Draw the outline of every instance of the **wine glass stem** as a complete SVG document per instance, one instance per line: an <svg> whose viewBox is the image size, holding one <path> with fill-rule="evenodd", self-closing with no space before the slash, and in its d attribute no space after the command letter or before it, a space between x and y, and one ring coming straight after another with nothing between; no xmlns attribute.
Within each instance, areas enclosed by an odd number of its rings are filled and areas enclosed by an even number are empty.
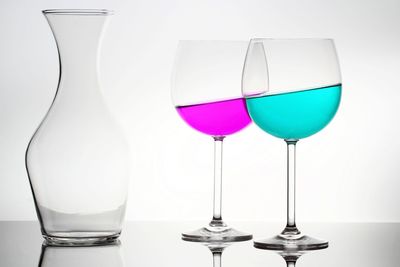
<svg viewBox="0 0 400 267"><path fill-rule="evenodd" d="M221 259L222 253L220 252L212 252L213 258L213 267L221 267Z"/></svg>
<svg viewBox="0 0 400 267"><path fill-rule="evenodd" d="M287 144L287 224L285 228L282 233L288 235L295 235L300 233L296 226L295 217L295 201L296 191L295 193L296 185L295 186L296 178L296 146L297 140L289 139L291 140L284 140Z"/></svg>
<svg viewBox="0 0 400 267"><path fill-rule="evenodd" d="M222 227L226 226L225 225L222 220L221 212L222 200L222 166L223 144L224 136L215 136L214 139L214 182L213 205L213 218L211 222L210 221L210 226Z"/></svg>

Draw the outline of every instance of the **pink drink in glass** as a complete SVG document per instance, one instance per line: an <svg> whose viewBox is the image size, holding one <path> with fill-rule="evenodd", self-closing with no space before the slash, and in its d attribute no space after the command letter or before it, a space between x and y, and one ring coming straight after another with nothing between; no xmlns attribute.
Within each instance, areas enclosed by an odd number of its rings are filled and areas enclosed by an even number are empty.
<svg viewBox="0 0 400 267"><path fill-rule="evenodd" d="M236 99L221 101L192 105L176 107L178 112L185 122L195 129L208 135L215 136L224 136L232 134L246 127L251 121L247 111L245 100L241 98Z"/></svg>

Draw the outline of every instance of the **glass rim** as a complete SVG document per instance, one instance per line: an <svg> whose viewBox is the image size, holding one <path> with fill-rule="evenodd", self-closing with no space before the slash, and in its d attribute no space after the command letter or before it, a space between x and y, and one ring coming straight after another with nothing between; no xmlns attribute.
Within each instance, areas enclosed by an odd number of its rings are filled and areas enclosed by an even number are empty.
<svg viewBox="0 0 400 267"><path fill-rule="evenodd" d="M45 9L47 10L42 10L42 13L46 15L113 15L114 13L114 11L113 10L103 9Z"/></svg>
<svg viewBox="0 0 400 267"><path fill-rule="evenodd" d="M178 40L179 44L181 42L247 42L248 44L249 40L220 40L204 40L198 39L200 40L192 39L185 39L183 40Z"/></svg>
<svg viewBox="0 0 400 267"><path fill-rule="evenodd" d="M306 38L308 37L304 38L271 38L255 37L257 38L252 38L251 37L250 42L257 41L334 41L334 39L332 38L313 38L315 37Z"/></svg>

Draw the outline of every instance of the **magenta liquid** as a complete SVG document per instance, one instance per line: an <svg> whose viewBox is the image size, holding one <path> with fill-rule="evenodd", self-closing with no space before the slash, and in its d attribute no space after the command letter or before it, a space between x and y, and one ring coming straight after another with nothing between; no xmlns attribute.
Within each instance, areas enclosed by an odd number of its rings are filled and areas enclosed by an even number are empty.
<svg viewBox="0 0 400 267"><path fill-rule="evenodd" d="M247 111L245 100L241 98L235 99L208 103L176 107L178 112L185 122L195 129L208 135L215 136L224 136L232 134L246 127L251 121Z"/></svg>

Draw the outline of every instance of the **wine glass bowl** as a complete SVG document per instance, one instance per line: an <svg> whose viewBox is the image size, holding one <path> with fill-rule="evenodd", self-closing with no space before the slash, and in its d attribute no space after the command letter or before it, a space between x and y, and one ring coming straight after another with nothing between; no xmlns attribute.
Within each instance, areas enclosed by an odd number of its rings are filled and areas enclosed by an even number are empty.
<svg viewBox="0 0 400 267"><path fill-rule="evenodd" d="M308 137L320 131L332 120L339 106L341 95L341 77L334 42L330 39L269 39L255 38L250 42L243 71L242 90L246 100L247 107L253 122L266 132L281 139L296 140Z"/></svg>
<svg viewBox="0 0 400 267"><path fill-rule="evenodd" d="M181 118L190 126L196 130L207 135L214 136L226 136L238 132L247 126L251 121L248 114L245 101L241 94L241 75L242 67L248 43L244 41L211 41L204 40L200 41L180 41L176 55L175 65L172 77L172 96L173 102Z"/></svg>

